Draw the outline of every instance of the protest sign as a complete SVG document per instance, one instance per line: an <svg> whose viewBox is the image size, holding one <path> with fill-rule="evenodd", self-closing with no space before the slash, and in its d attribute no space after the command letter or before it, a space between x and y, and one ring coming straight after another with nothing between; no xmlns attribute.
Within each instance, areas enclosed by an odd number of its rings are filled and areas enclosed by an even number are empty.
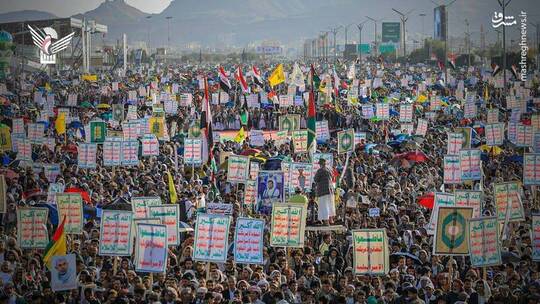
<svg viewBox="0 0 540 304"><path fill-rule="evenodd" d="M126 140L135 140L139 137L140 129L140 124L138 120L134 120L130 121L124 122L122 124L123 139Z"/></svg>
<svg viewBox="0 0 540 304"><path fill-rule="evenodd" d="M308 135L308 131L306 130L296 130L292 132L292 138L294 150L294 153L307 153L308 151L307 143Z"/></svg>
<svg viewBox="0 0 540 304"><path fill-rule="evenodd" d="M451 193L437 192L434 195L434 203L429 222L426 228L427 232L431 234L433 233L437 224L437 219L438 209L442 206L455 206L455 195Z"/></svg>
<svg viewBox="0 0 540 304"><path fill-rule="evenodd" d="M134 218L136 219L143 218L150 218L149 208L150 206L154 206L161 205L162 203L161 198L156 196L157 197L132 197L131 200L132 210L134 214Z"/></svg>
<svg viewBox="0 0 540 304"><path fill-rule="evenodd" d="M260 170L260 163L257 161L252 160L254 159L250 159L249 164L249 174L248 178L251 179L256 179Z"/></svg>
<svg viewBox="0 0 540 304"><path fill-rule="evenodd" d="M234 237L234 260L236 263L251 264L263 264L264 260L263 254L264 240L264 231L265 223L263 219L243 218L238 218L236 222L236 227Z"/></svg>
<svg viewBox="0 0 540 304"><path fill-rule="evenodd" d="M283 203L284 199L284 190L285 192L284 183L284 172L278 171L260 171L258 177L257 184L258 182L257 195L257 210L262 213L266 214L270 214L270 211L275 203Z"/></svg>
<svg viewBox="0 0 540 304"><path fill-rule="evenodd" d="M357 275L384 275L388 273L389 269L389 256L388 241L385 229L361 229L361 230L352 230L353 264L353 273Z"/></svg>
<svg viewBox="0 0 540 304"><path fill-rule="evenodd" d="M369 217L379 217L380 215L380 208L369 208L368 211Z"/></svg>
<svg viewBox="0 0 540 304"><path fill-rule="evenodd" d="M264 134L263 130L250 130L249 133L249 138L251 146L260 147L264 146L265 143Z"/></svg>
<svg viewBox="0 0 540 304"><path fill-rule="evenodd" d="M36 248L41 249L47 247L49 240L47 229L48 214L49 210L46 208L17 208L17 240L19 247L24 249L29 248Z"/></svg>
<svg viewBox="0 0 540 304"><path fill-rule="evenodd" d="M376 117L382 120L389 120L389 111L390 107L388 103L377 103L376 106Z"/></svg>
<svg viewBox="0 0 540 304"><path fill-rule="evenodd" d="M121 163L122 143L118 141L114 141L106 140L103 144L103 166L117 166L121 165Z"/></svg>
<svg viewBox="0 0 540 304"><path fill-rule="evenodd" d="M540 261L540 214L532 214L531 218L532 218L531 236L532 248L532 260L536 262Z"/></svg>
<svg viewBox="0 0 540 304"><path fill-rule="evenodd" d="M410 104L402 104L400 105L399 116L399 121L402 122L412 122L413 116L413 106Z"/></svg>
<svg viewBox="0 0 540 304"><path fill-rule="evenodd" d="M533 152L538 153L540 153L540 132L535 132L533 142Z"/></svg>
<svg viewBox="0 0 540 304"><path fill-rule="evenodd" d="M134 263L135 267L135 271L149 273L160 273L165 272L167 265L168 250L167 237L167 226L162 225L139 223L136 226L136 239Z"/></svg>
<svg viewBox="0 0 540 304"><path fill-rule="evenodd" d="M233 215L234 205L229 203L207 203L206 205L206 209L208 214L229 215Z"/></svg>
<svg viewBox="0 0 540 304"><path fill-rule="evenodd" d="M300 128L300 115L296 114L290 114L286 115L283 115L279 116L279 130L282 131L287 131L289 135L292 135L292 131L301 129Z"/></svg>
<svg viewBox="0 0 540 304"><path fill-rule="evenodd" d="M428 121L424 119L418 119L416 132L415 133L420 136L425 136L427 132L428 126Z"/></svg>
<svg viewBox="0 0 540 304"><path fill-rule="evenodd" d="M495 203L496 209L499 222L505 222L507 217L509 222L516 221L523 221L525 218L524 212L522 204L520 186L518 182L507 182L505 183L500 183L492 185L494 189Z"/></svg>
<svg viewBox="0 0 540 304"><path fill-rule="evenodd" d="M27 139L33 144L40 144L44 136L45 125L41 123L29 123L28 126L28 130Z"/></svg>
<svg viewBox="0 0 540 304"><path fill-rule="evenodd" d="M32 161L32 144L30 140L23 138L16 138L14 141L14 149L16 146L16 151L15 149L13 150L17 152L17 160L28 161Z"/></svg>
<svg viewBox="0 0 540 304"><path fill-rule="evenodd" d="M100 143L104 142L107 134L106 133L107 128L106 127L106 123L103 121L91 121L89 125L90 127L90 143Z"/></svg>
<svg viewBox="0 0 540 304"><path fill-rule="evenodd" d="M163 224L167 227L167 246L175 246L179 244L179 224L178 226L179 218L179 205L175 204L171 204L167 205L148 206L149 218L159 218Z"/></svg>
<svg viewBox="0 0 540 304"><path fill-rule="evenodd" d="M193 97L191 93L181 93L180 96L180 106L185 106L183 107L191 106L193 98Z"/></svg>
<svg viewBox="0 0 540 304"><path fill-rule="evenodd" d="M285 204L274 204L272 210L270 240L270 245L274 247L284 247L303 248L305 235L306 215L307 211L305 206L302 204L294 204L289 203Z"/></svg>
<svg viewBox="0 0 540 304"><path fill-rule="evenodd" d="M78 167L82 169L95 169L97 166L96 160L97 148L97 144L93 143L79 143L78 148Z"/></svg>
<svg viewBox="0 0 540 304"><path fill-rule="evenodd" d="M469 221L469 241L471 265L474 267L483 267L500 265L502 261L501 253L499 243L499 225L496 217L486 217L482 218L474 218Z"/></svg>
<svg viewBox="0 0 540 304"><path fill-rule="evenodd" d="M362 108L362 117L365 119L370 119L374 116L374 112L373 107L372 105L363 105Z"/></svg>
<svg viewBox="0 0 540 304"><path fill-rule="evenodd" d="M497 109L488 109L487 112L487 124L494 124L499 122L499 110Z"/></svg>
<svg viewBox="0 0 540 304"><path fill-rule="evenodd" d="M120 122L124 120L124 105L122 104L113 104L112 107L112 119L115 121Z"/></svg>
<svg viewBox="0 0 540 304"><path fill-rule="evenodd" d="M493 124L489 124L485 125L484 130L485 128L486 144L489 146L499 146L503 144L504 138L504 124L502 123L497 123Z"/></svg>
<svg viewBox="0 0 540 304"><path fill-rule="evenodd" d="M355 146L359 144L363 144L367 143L367 133L365 132L358 132L354 134L354 144Z"/></svg>
<svg viewBox="0 0 540 304"><path fill-rule="evenodd" d="M251 179L246 181L244 193L244 205L253 208L257 202L257 189L258 183L257 185L257 180L251 180Z"/></svg>
<svg viewBox="0 0 540 304"><path fill-rule="evenodd" d="M468 207L473 208L473 217L481 217L481 207L482 191L464 190L456 190L454 194L455 194L455 207Z"/></svg>
<svg viewBox="0 0 540 304"><path fill-rule="evenodd" d="M519 147L531 147L533 143L534 129L532 126L521 124L517 124L516 131L516 140L515 144Z"/></svg>
<svg viewBox="0 0 540 304"><path fill-rule="evenodd" d="M230 155L228 159L227 174L227 181L232 182L241 183L245 183L246 180L249 179L249 157L247 156L234 155Z"/></svg>
<svg viewBox="0 0 540 304"><path fill-rule="evenodd" d="M337 135L338 141L338 154L340 154L354 151L354 129L347 129L349 130L339 131Z"/></svg>
<svg viewBox="0 0 540 304"><path fill-rule="evenodd" d="M158 156L159 154L159 142L155 135L153 134L146 134L142 137L141 141L142 145L142 156ZM186 137L185 141L189 140Z"/></svg>
<svg viewBox="0 0 540 304"><path fill-rule="evenodd" d="M66 219L65 225L64 227L66 234L81 234L83 225L83 204L81 195L78 193L56 193L56 199L58 210L58 215L59 221L62 221L65 216Z"/></svg>
<svg viewBox="0 0 540 304"><path fill-rule="evenodd" d="M481 168L481 151L478 149L463 149L459 152L461 171L461 178L463 181L472 180L480 180L482 175Z"/></svg>
<svg viewBox="0 0 540 304"><path fill-rule="evenodd" d="M433 252L434 255L468 255L469 253L468 235L469 229L468 227L470 218L472 218L473 208L453 207L439 207L437 217L437 222L434 241Z"/></svg>
<svg viewBox="0 0 540 304"><path fill-rule="evenodd" d="M216 262L224 263L227 260L229 228L231 220L229 216L217 215L198 213L195 225L195 234L193 250L193 260L197 261Z"/></svg>
<svg viewBox="0 0 540 304"><path fill-rule="evenodd" d="M302 163L292 162L289 171L289 180L288 178L289 192L294 193L296 188L300 188L304 194L311 191L311 187L313 180L314 174L313 169L313 165L309 163Z"/></svg>
<svg viewBox="0 0 540 304"><path fill-rule="evenodd" d="M461 168L460 159L458 155L444 155L444 169L443 167L444 174L444 184L462 184L461 175Z"/></svg>
<svg viewBox="0 0 540 304"><path fill-rule="evenodd" d="M517 123L514 123L509 121L508 123L507 121L507 137L509 141L515 144L517 144Z"/></svg>
<svg viewBox="0 0 540 304"><path fill-rule="evenodd" d="M275 134L275 145L279 147L280 146L287 143L288 141L288 132L286 131L277 131Z"/></svg>
<svg viewBox="0 0 540 304"><path fill-rule="evenodd" d="M464 117L467 118L475 118L477 115L477 107L475 103L465 103L464 108Z"/></svg>
<svg viewBox="0 0 540 304"><path fill-rule="evenodd" d="M202 141L201 139L189 138L185 138L184 141L184 162L186 165L190 165L199 166L202 164Z"/></svg>
<svg viewBox="0 0 540 304"><path fill-rule="evenodd" d="M319 162L319 161L321 158L326 160L326 167L329 168L333 168L333 154L331 153L314 153L313 156L313 169L314 175L320 167Z"/></svg>
<svg viewBox="0 0 540 304"><path fill-rule="evenodd" d="M452 155L458 155L460 150L461 150L463 143L463 134L461 133L448 133L447 146L447 154Z"/></svg>
<svg viewBox="0 0 540 304"><path fill-rule="evenodd" d="M523 185L540 185L540 154L525 153L523 157Z"/></svg>
<svg viewBox="0 0 540 304"><path fill-rule="evenodd" d="M130 256L132 247L132 235L131 237L133 214L131 211L112 210L103 210L101 218L100 229L99 254L109 256Z"/></svg>
<svg viewBox="0 0 540 304"><path fill-rule="evenodd" d="M329 140L330 138L330 134L327 120L322 120L324 121L316 121L316 140L319 142L325 142Z"/></svg>
<svg viewBox="0 0 540 304"><path fill-rule="evenodd" d="M77 275L76 268L76 254L69 254L67 255L61 255L53 256L51 262L52 265L51 270L51 280L50 284L51 290L55 292L68 290L77 289L78 285Z"/></svg>
<svg viewBox="0 0 540 304"><path fill-rule="evenodd" d="M149 133L154 134L159 140L163 140L165 136L165 121L164 117L150 117L148 120L148 129Z"/></svg>
<svg viewBox="0 0 540 304"><path fill-rule="evenodd" d="M137 141L123 141L121 146L122 148L121 158L121 162L122 166L137 166L139 163L138 153L139 149L139 142Z"/></svg>

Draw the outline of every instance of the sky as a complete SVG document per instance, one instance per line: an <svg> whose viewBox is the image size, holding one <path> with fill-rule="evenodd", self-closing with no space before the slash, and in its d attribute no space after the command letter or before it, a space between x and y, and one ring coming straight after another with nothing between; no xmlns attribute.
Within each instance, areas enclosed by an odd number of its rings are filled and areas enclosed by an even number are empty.
<svg viewBox="0 0 540 304"><path fill-rule="evenodd" d="M103 0L8 0L1 3L0 13L22 10L37 10L49 12L60 17L65 17L95 9ZM158 13L165 9L172 0L126 0L127 3L146 13Z"/></svg>

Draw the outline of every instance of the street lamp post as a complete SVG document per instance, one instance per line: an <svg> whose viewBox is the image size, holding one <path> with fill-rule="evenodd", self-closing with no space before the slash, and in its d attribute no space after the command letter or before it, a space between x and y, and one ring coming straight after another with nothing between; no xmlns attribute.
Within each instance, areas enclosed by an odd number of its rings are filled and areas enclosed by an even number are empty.
<svg viewBox="0 0 540 304"><path fill-rule="evenodd" d="M374 22L375 34L374 42L375 54L374 52L375 56L376 56L378 52L377 47L377 21L379 21L375 19L368 16L365 17Z"/></svg>
<svg viewBox="0 0 540 304"><path fill-rule="evenodd" d="M337 58L337 51L336 46L337 48L336 39L337 33L339 32L339 28L340 30L343 26L340 25L340 26L333 28L329 29L331 30L329 31L333 33L333 38L334 58L334 63L336 62Z"/></svg>
<svg viewBox="0 0 540 304"><path fill-rule="evenodd" d="M406 36L405 38L406 32L406 21L409 19L406 16L410 14L413 10L411 10L405 14L393 8L391 9L396 13L401 16L400 17L402 23L403 33L402 37L403 49L403 55L405 58L406 54Z"/></svg>
<svg viewBox="0 0 540 304"><path fill-rule="evenodd" d="M358 24L357 25L358 30L359 34L359 59L361 65L362 59L362 48L361 50L362 42L362 31L364 24L368 21L366 20Z"/></svg>
<svg viewBox="0 0 540 304"><path fill-rule="evenodd" d="M166 17L168 25L167 38L167 47L170 47L170 20L174 17L170 16L168 16Z"/></svg>
<svg viewBox="0 0 540 304"><path fill-rule="evenodd" d="M353 25L354 25L354 23L350 23L352 24L349 24L344 27L344 31L345 45L347 45L348 41L348 28Z"/></svg>
<svg viewBox="0 0 540 304"><path fill-rule="evenodd" d="M425 31L424 24L424 20L426 16L426 14L424 13L420 13L419 16L422 17L422 35L423 37L421 38L425 38Z"/></svg>
<svg viewBox="0 0 540 304"><path fill-rule="evenodd" d="M150 52L150 27L151 25L150 20L152 17L153 16L149 15L145 17L148 21L147 33L148 47L148 52ZM148 53L147 55L149 55Z"/></svg>
<svg viewBox="0 0 540 304"><path fill-rule="evenodd" d="M469 24L468 19L465 19L465 23L467 27L466 37L467 53L468 59L467 74L469 70L470 69L471 61L470 57L471 43L470 37Z"/></svg>

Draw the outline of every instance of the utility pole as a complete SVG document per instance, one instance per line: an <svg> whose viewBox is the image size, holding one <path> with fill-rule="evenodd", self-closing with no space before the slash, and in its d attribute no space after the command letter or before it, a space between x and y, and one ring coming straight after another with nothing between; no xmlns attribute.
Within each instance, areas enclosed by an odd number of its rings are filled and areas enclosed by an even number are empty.
<svg viewBox="0 0 540 304"><path fill-rule="evenodd" d="M125 76L127 71L127 36L124 32L123 37L123 76Z"/></svg>
<svg viewBox="0 0 540 304"><path fill-rule="evenodd" d="M360 66L362 62L362 48L361 50L362 42L362 31L364 24L368 21L366 20L362 22L358 24L357 25L357 26L359 34L359 56Z"/></svg>
<svg viewBox="0 0 540 304"><path fill-rule="evenodd" d="M411 10L405 14L393 8L391 9L396 13L401 16L400 17L402 24L402 28L403 32L402 36L403 54L404 58L406 55L406 21L409 19L406 16L410 14L413 10Z"/></svg>
<svg viewBox="0 0 540 304"><path fill-rule="evenodd" d="M503 74L504 92L506 93L507 88L506 85L507 85L506 72L507 61L506 54L506 26L503 22L503 27L502 31L503 37ZM506 21L505 17L506 17L505 13L506 7L510 4L511 0L498 0L498 2L502 9L503 21ZM506 109L506 101L504 101L503 105Z"/></svg>
<svg viewBox="0 0 540 304"><path fill-rule="evenodd" d="M333 43L334 55L333 53L334 59L334 63L336 62L337 58L337 47L336 40L337 34L339 31L343 26L340 25L340 26L333 28L330 29L330 32L333 33Z"/></svg>
<svg viewBox="0 0 540 304"><path fill-rule="evenodd" d="M168 25L167 40L167 46L169 49L170 45L170 20L174 17L170 16L166 16L167 21Z"/></svg>
<svg viewBox="0 0 540 304"><path fill-rule="evenodd" d="M353 25L355 24L353 23L351 23L349 24L344 27L344 31L345 45L346 46L348 42L348 28Z"/></svg>
<svg viewBox="0 0 540 304"><path fill-rule="evenodd" d="M422 35L423 37L421 38L425 39L425 35L424 20L426 16L426 14L424 13L420 13L419 16L422 17Z"/></svg>
<svg viewBox="0 0 540 304"><path fill-rule="evenodd" d="M377 20L368 16L365 17L374 22L375 37L374 39L375 57L378 53L377 44Z"/></svg>
<svg viewBox="0 0 540 304"><path fill-rule="evenodd" d="M468 19L465 19L465 23L467 27L467 32L465 33L466 37L466 41L468 60L467 75L471 65L470 53L471 47L470 33L469 28L469 24Z"/></svg>

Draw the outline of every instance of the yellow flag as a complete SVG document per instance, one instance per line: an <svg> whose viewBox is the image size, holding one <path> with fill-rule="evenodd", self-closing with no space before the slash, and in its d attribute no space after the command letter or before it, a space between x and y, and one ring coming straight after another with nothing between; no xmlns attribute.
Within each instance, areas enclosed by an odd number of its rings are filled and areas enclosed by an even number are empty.
<svg viewBox="0 0 540 304"><path fill-rule="evenodd" d="M171 203L174 204L177 202L177 195L176 190L171 173L169 172L171 171L167 171L168 176L168 180L170 196Z"/></svg>
<svg viewBox="0 0 540 304"><path fill-rule="evenodd" d="M9 127L7 125L1 124L0 125L0 151L8 151L12 150L11 132Z"/></svg>
<svg viewBox="0 0 540 304"><path fill-rule="evenodd" d="M273 87L285 81L285 76L283 70L283 65L281 64L279 64L268 79L271 87Z"/></svg>
<svg viewBox="0 0 540 304"><path fill-rule="evenodd" d="M65 113L59 113L59 114L55 122L55 127L57 134L61 135L62 134L66 133L66 124Z"/></svg>
<svg viewBox="0 0 540 304"><path fill-rule="evenodd" d="M246 136L243 125L240 130L238 132L234 140L236 142L240 144L245 140Z"/></svg>
<svg viewBox="0 0 540 304"><path fill-rule="evenodd" d="M47 82L45 85L45 90L49 92L52 90L52 89L49 83Z"/></svg>

